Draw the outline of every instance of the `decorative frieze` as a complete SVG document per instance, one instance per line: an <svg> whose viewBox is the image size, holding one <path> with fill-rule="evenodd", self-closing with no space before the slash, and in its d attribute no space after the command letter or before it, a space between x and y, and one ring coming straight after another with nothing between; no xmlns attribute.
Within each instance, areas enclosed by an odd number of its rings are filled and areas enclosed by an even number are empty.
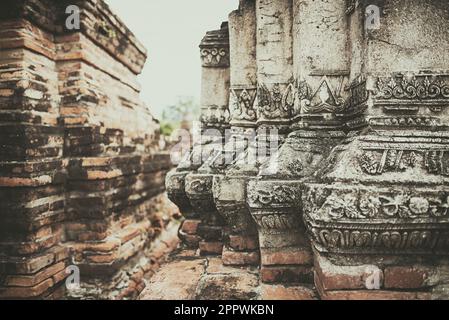
<svg viewBox="0 0 449 320"><path fill-rule="evenodd" d="M385 172L403 172L409 168L413 168L419 166L430 174L445 175L445 176L449 175L449 150L411 150L389 149L382 151L365 151L359 158L359 164L363 171L369 174L374 175L381 174Z"/></svg>
<svg viewBox="0 0 449 320"><path fill-rule="evenodd" d="M379 77L377 80L377 90L375 98L388 100L392 99L403 100L417 100L421 101L434 100L444 100L449 99L449 75L423 74L397 74L390 77Z"/></svg>
<svg viewBox="0 0 449 320"><path fill-rule="evenodd" d="M228 48L224 47L214 47L213 44L203 44L201 51L201 57L204 67L225 67L229 65L229 55Z"/></svg>

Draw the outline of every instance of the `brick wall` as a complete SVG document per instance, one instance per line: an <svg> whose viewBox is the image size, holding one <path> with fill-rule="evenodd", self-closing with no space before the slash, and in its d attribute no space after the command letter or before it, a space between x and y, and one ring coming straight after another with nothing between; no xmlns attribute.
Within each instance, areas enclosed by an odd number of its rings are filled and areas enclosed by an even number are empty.
<svg viewBox="0 0 449 320"><path fill-rule="evenodd" d="M173 224L176 210L168 205L163 194L165 174L171 167L168 153L158 149L159 126L148 108L139 98L140 87L136 79L146 61L146 51L133 35L102 1L71 1L81 7L81 30L70 31L64 28L66 1L35 0L7 1L0 3L0 298L60 298L66 296L112 298L134 297L142 288L144 274L149 272L155 261L151 259L154 240ZM79 266L82 286L80 291L68 293L65 289L66 267L73 264Z"/></svg>

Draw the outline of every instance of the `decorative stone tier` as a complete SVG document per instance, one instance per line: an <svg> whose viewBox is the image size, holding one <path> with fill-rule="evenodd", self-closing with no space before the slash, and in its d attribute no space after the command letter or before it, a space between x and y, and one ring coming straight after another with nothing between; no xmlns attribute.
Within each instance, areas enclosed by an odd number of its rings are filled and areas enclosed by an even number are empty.
<svg viewBox="0 0 449 320"><path fill-rule="evenodd" d="M448 103L449 95L447 50L449 46L447 4L443 1L387 1L241 0L238 9L229 15L230 69L230 109L231 141L202 163L202 167L190 174L189 183L199 188L188 197L193 211L218 212L225 224L221 229L226 244L222 254L222 264L233 265L253 264L260 257L260 279L264 282L283 282L292 285L313 280L321 299L420 299L447 298L448 211L449 195ZM199 230L199 225L191 222L187 230ZM266 129L277 129L277 141ZM223 165L220 160L231 158L231 164ZM248 136L255 131L254 140Z"/></svg>

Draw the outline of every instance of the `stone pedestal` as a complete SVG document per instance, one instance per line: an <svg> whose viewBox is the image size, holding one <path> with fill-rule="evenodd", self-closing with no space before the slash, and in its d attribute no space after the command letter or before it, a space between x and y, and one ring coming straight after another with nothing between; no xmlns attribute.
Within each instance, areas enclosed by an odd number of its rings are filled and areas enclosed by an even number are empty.
<svg viewBox="0 0 449 320"><path fill-rule="evenodd" d="M447 5L441 1L384 1L242 0L238 10L230 15L230 48L231 56L230 113L231 139L194 173L187 176L189 204L207 213L202 219L210 219L209 228L219 216L225 246L222 252L222 263L231 265L253 264L260 260L260 277L263 282L283 282L289 285L313 282L322 299L427 299L444 297L447 290L448 212L449 141L447 108L449 99L448 51L449 43ZM216 241L203 249L220 251ZM194 222L189 222L183 229L192 233ZM197 230L205 230L212 239L213 229L204 229L200 223ZM255 140L248 138L255 131ZM230 164L223 159L233 159Z"/></svg>
<svg viewBox="0 0 449 320"><path fill-rule="evenodd" d="M223 174L215 175L213 183L213 195L217 209L227 226L224 236L225 244L222 255L223 263L227 265L257 265L259 261L258 245L256 228L246 207L246 176L238 173L237 163L255 166L256 158L254 145L256 134L257 107L256 103L257 87L256 36L256 5L255 0L241 0L239 9L229 14L230 40L231 76L230 100L231 130L231 136L225 147L224 154Z"/></svg>
<svg viewBox="0 0 449 320"><path fill-rule="evenodd" d="M345 114L362 113L368 127L360 134L351 136L333 150L327 160L316 173L316 181L307 183L303 196L305 218L312 242L318 256L325 256L332 260L333 269L342 266L341 273L362 264L368 264L382 270L373 292L347 284L334 287L328 286L329 280L326 272L317 272L323 269L321 259L316 260L316 284L323 298L333 298L356 297L396 299L406 298L427 299L438 284L426 285L426 268L443 270L447 268L444 261L448 253L447 188L448 141L446 109L449 95L448 77L438 69L447 62L445 57L437 58L437 52L447 47L448 33L437 26L441 23L447 23L447 17L433 20L434 25L423 41L438 43L439 47L431 56L418 56L402 49L403 47L416 48L421 43L419 22L426 16L424 9L438 13L441 3L414 1L411 6L397 2L384 4L381 11L382 24L375 30L367 29L363 22L364 6L350 9L354 48L359 48L363 52L354 55L354 59L362 58L365 62L361 68L354 62L352 74L362 73L351 87L352 96ZM415 30L413 35L395 37L403 27L406 20L407 30ZM443 276L435 282L444 283ZM354 291L342 293L340 289ZM395 42L395 46L390 45L390 41Z"/></svg>
<svg viewBox="0 0 449 320"><path fill-rule="evenodd" d="M207 33L200 45L203 64L202 95L202 113L201 120L204 134L213 134L214 140L210 147L213 151L196 172L190 172L185 179L185 192L193 208L199 215L201 221L197 229L197 234L201 239L199 246L201 255L221 254L223 247L223 229L224 223L217 210L213 199L212 184L214 175L221 173L220 163L216 163L223 154L226 137L225 130L229 128L229 87L230 83L229 56L229 31L227 22L222 24L221 29Z"/></svg>

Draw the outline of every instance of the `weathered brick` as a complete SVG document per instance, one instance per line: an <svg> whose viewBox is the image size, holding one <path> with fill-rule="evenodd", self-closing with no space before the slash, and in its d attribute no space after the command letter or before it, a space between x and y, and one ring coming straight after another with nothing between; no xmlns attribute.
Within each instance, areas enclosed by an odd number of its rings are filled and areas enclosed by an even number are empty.
<svg viewBox="0 0 449 320"><path fill-rule="evenodd" d="M200 254L203 255L219 255L222 253L223 247L223 243L221 242L213 242L201 241L199 244Z"/></svg>
<svg viewBox="0 0 449 320"><path fill-rule="evenodd" d="M434 268L418 266L393 266L389 267L386 267L384 271L385 279L385 288L400 289L418 289L427 287L434 284L430 282L430 277L434 274L435 269Z"/></svg>
<svg viewBox="0 0 449 320"><path fill-rule="evenodd" d="M270 285L262 284L260 290L258 298L260 300L316 300L317 298L313 290L307 287L295 286L274 285Z"/></svg>
<svg viewBox="0 0 449 320"><path fill-rule="evenodd" d="M258 265L260 260L260 256L258 251L248 252L242 252L227 250L225 247L222 252L222 261L224 265Z"/></svg>
<svg viewBox="0 0 449 320"><path fill-rule="evenodd" d="M267 283L313 283L313 272L311 267L303 266L262 266L260 270L260 275L262 282Z"/></svg>
<svg viewBox="0 0 449 320"><path fill-rule="evenodd" d="M261 248L261 261L262 265L313 265L313 258L312 253L310 249L294 248L287 248L265 249Z"/></svg>
<svg viewBox="0 0 449 320"><path fill-rule="evenodd" d="M199 225L201 222L201 220L187 219L183 222L181 229L182 231L183 232L189 235L193 235L197 234L197 230Z"/></svg>
<svg viewBox="0 0 449 320"><path fill-rule="evenodd" d="M324 290L332 290L369 289L377 287L379 290L383 285L384 276L381 269L373 265L349 266L339 266L335 265L325 257L317 253L314 256L315 263L314 264L316 277L318 277ZM373 281L378 281L378 283L373 283Z"/></svg>
<svg viewBox="0 0 449 320"><path fill-rule="evenodd" d="M229 244L230 248L237 250L243 251L246 250L255 250L259 248L257 236L248 236L234 235L230 235L229 238Z"/></svg>
<svg viewBox="0 0 449 320"><path fill-rule="evenodd" d="M37 297L45 292L51 288L54 284L53 279L48 279L32 287L3 287L5 288L0 287L0 298L32 298Z"/></svg>
<svg viewBox="0 0 449 320"><path fill-rule="evenodd" d="M59 272L65 270L66 264L65 262L60 262L50 266L35 274L31 275L16 275L6 276L4 281L3 281L2 285L12 287L12 286L19 287L32 287L36 285L53 276Z"/></svg>

